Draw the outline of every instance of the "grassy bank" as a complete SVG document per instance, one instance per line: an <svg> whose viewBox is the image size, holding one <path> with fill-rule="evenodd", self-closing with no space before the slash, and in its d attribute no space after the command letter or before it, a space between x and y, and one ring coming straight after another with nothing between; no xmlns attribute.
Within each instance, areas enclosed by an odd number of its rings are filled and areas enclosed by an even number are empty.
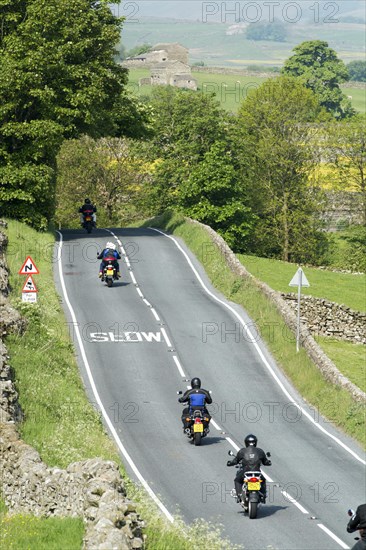
<svg viewBox="0 0 366 550"><path fill-rule="evenodd" d="M74 350L67 325L53 281L53 257L54 233L39 233L23 224L9 220L6 232L9 239L7 261L10 269L11 301L28 320L28 328L23 336L9 335L6 341L10 357L10 362L15 371L20 404L24 413L24 420L20 426L21 437L38 451L48 465L64 468L72 462L98 456L118 463L128 488L128 496L137 502L137 510L146 523L147 550L191 550L194 540L197 547L213 550L230 549L235 548L220 538L220 531L217 526L205 525L188 527L178 520L172 525L162 516L146 493L127 479L114 443L106 433L99 415L87 399L74 356ZM13 548L18 550L61 549L73 550L81 547L84 528L82 520L60 519L40 519L29 516L7 516L4 504L0 498L0 548ZM37 304L25 304L20 301L21 291L25 278L17 274L27 255L31 255L41 274L33 277L39 291Z"/></svg>
<svg viewBox="0 0 366 550"><path fill-rule="evenodd" d="M213 247L208 235L204 230L192 224L187 223L180 216L168 213L145 224L162 228L182 238L197 257L203 265L213 285L231 300L243 306L255 322L265 342L280 366L302 395L329 420L359 441L362 445L366 447L366 434L364 429L365 417L365 407L355 403L347 391L325 381L320 372L307 356L306 352L301 348L298 354L294 353L294 338L289 332L282 318L274 307L255 285L252 281L240 278L232 273L226 265L225 259L216 247Z"/></svg>

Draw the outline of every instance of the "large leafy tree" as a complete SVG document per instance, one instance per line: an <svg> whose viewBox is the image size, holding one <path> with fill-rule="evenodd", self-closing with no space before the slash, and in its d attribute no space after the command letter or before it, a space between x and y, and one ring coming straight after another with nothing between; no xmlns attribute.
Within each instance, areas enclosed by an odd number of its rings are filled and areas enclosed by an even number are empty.
<svg viewBox="0 0 366 550"><path fill-rule="evenodd" d="M353 81L366 82L366 61L360 60L356 60L351 62L347 65L347 69L349 74L349 80Z"/></svg>
<svg viewBox="0 0 366 550"><path fill-rule="evenodd" d="M347 69L343 61L338 58L336 53L333 49L329 48L327 42L318 40L304 42L294 48L294 54L286 61L282 70L282 75L292 76L298 78L305 86L313 91L319 99L320 103L324 107L337 118L345 118L354 115L354 111L351 106L350 102L340 89L339 84L347 80L349 76Z"/></svg>
<svg viewBox="0 0 366 550"><path fill-rule="evenodd" d="M121 132L114 122L116 103L120 98L126 82L126 71L114 62L114 46L119 40L122 20L113 16L105 0L0 0L1 31L0 45L0 206L5 209L8 215L20 218L37 226L45 225L52 214L54 206L55 162L57 152L64 138L74 138L85 132L95 136Z"/></svg>
<svg viewBox="0 0 366 550"><path fill-rule="evenodd" d="M307 89L296 79L287 76L274 79L270 79L246 98L239 112L238 123L242 138L237 143L237 155L239 160L243 158L242 164L245 177L251 179L251 186L247 186L247 191L251 196L251 205L258 218L251 240L251 248L255 253L267 256L275 256L287 261L315 261L318 247L322 239L318 231L319 223L316 213L321 203L319 190L309 183L309 173L317 159L316 152L313 148L313 126L308 124L318 119L322 115L322 110L313 92ZM250 156L250 171L248 167L248 151Z"/></svg>

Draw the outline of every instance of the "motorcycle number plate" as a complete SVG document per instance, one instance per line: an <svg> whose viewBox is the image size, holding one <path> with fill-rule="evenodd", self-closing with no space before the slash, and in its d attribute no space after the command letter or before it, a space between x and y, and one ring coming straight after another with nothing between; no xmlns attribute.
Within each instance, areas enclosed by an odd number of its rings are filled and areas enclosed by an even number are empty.
<svg viewBox="0 0 366 550"><path fill-rule="evenodd" d="M195 423L194 426L194 432L197 433L197 432L199 433L203 433L203 424L201 423Z"/></svg>
<svg viewBox="0 0 366 550"><path fill-rule="evenodd" d="M107 275L108 275L112 276L113 274L113 269L107 269Z"/></svg>
<svg viewBox="0 0 366 550"><path fill-rule="evenodd" d="M261 483L259 482L248 482L248 490L255 491L259 491L261 487Z"/></svg>

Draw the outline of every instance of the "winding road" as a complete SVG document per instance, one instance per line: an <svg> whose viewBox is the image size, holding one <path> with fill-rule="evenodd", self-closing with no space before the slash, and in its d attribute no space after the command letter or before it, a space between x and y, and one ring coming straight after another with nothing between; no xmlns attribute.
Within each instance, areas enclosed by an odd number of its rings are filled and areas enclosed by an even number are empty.
<svg viewBox="0 0 366 550"><path fill-rule="evenodd" d="M365 453L355 442L322 419L314 408L308 406L289 383L256 333L254 324L242 308L228 301L213 288L198 261L182 242L155 229L99 229L88 235L80 230L59 232L59 258L55 270L55 278L76 347L79 366L90 399L102 412L105 423L118 445L129 475L143 484L169 519L178 511L188 524L198 517L223 526L223 535L245 549L324 550L353 547L355 537L346 533L347 511L366 501ZM272 467L262 468L269 480L267 505L259 507L257 520L249 520L230 496L236 469L226 467L229 450L237 451L248 433L256 433L259 447L271 452ZM204 388L211 390L213 399L211 433L195 448L182 433L180 417L182 408L177 399L177 390L185 391L192 376L200 376ZM109 288L98 280L97 252L112 238L122 249L121 280Z"/></svg>

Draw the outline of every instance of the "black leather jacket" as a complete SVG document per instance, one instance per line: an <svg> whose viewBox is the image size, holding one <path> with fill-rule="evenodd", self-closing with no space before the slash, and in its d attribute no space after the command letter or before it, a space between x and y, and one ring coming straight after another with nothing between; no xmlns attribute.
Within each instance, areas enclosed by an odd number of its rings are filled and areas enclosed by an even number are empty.
<svg viewBox="0 0 366 550"><path fill-rule="evenodd" d="M237 454L235 458L227 463L228 466L233 466L239 464L244 471L256 470L260 470L261 464L266 465L271 465L271 461L267 459L267 457L265 453L262 449L257 447L249 446L240 449Z"/></svg>
<svg viewBox="0 0 366 550"><path fill-rule="evenodd" d="M366 541L366 504L363 504L357 507L355 514L351 518L347 526L347 532L351 533L357 530L362 530L360 534L362 540Z"/></svg>

